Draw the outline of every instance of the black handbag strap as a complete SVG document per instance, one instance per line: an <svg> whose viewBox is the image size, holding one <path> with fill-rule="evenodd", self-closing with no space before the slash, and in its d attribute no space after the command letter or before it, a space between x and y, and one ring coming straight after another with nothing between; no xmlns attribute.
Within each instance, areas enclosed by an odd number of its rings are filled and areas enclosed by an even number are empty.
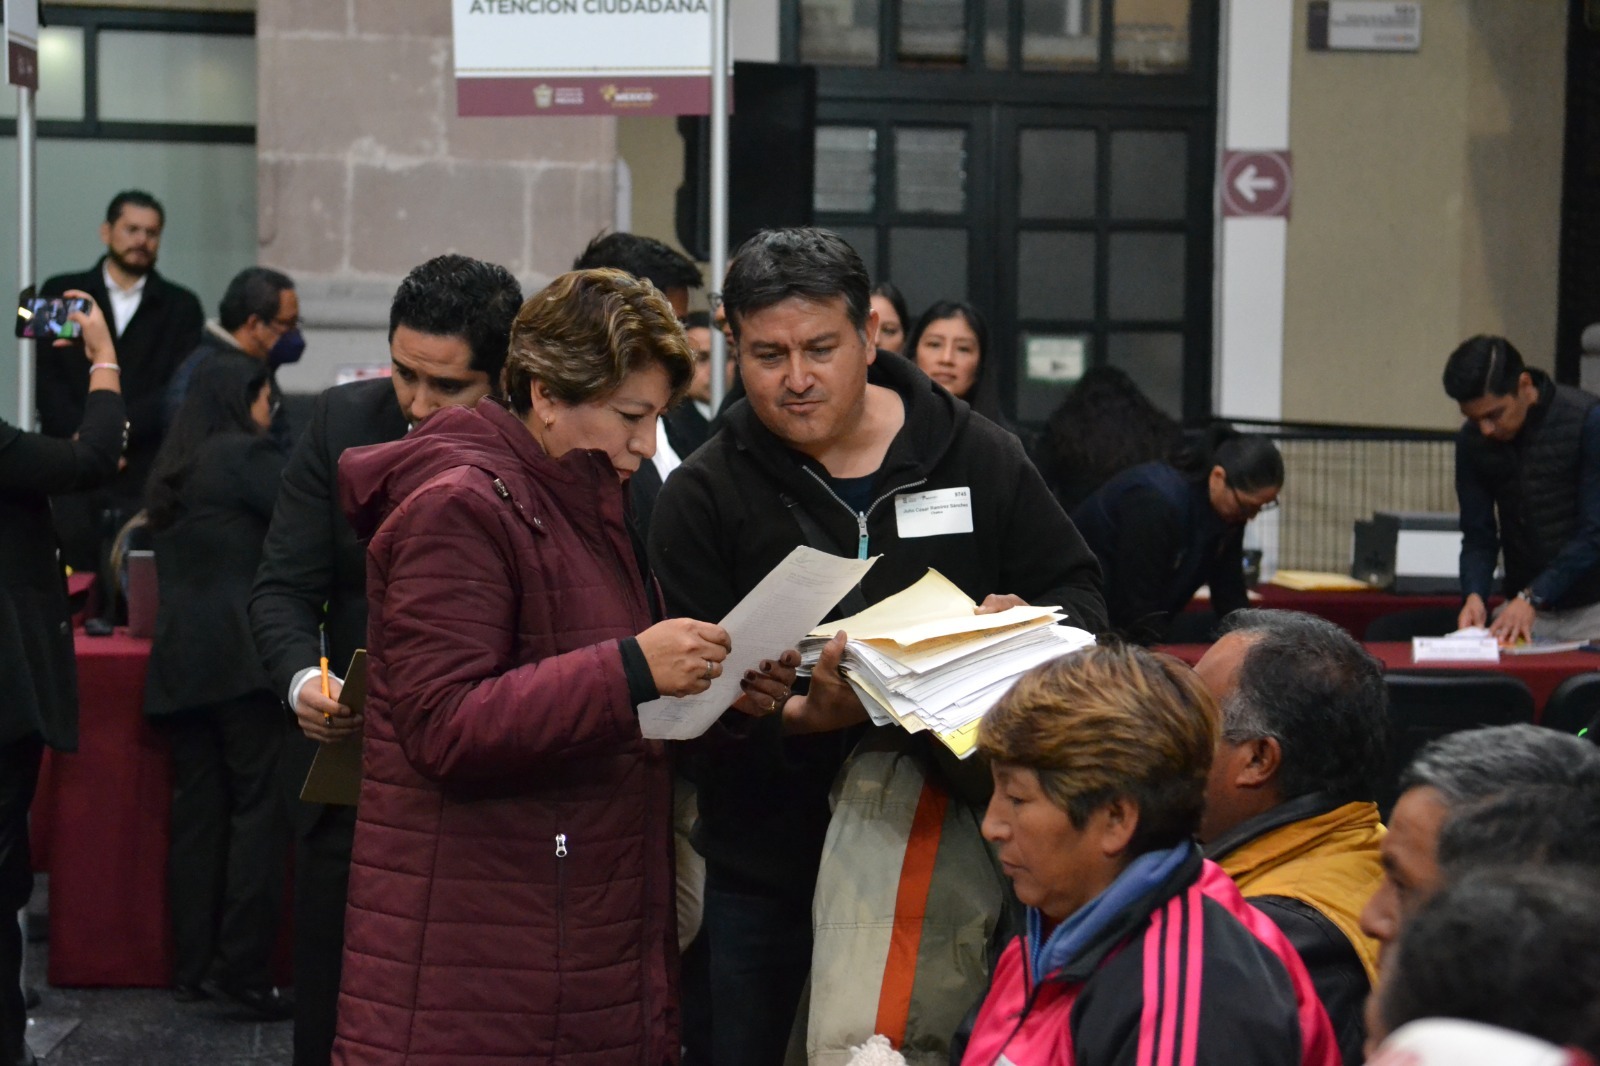
<svg viewBox="0 0 1600 1066"><path fill-rule="evenodd" d="M838 550L838 544L830 538L817 520L793 497L785 493L780 493L780 499L789 510L800 528L803 537L807 545L819 551L848 557L849 553ZM869 606L858 583L841 600L838 607L846 617L858 614Z"/></svg>

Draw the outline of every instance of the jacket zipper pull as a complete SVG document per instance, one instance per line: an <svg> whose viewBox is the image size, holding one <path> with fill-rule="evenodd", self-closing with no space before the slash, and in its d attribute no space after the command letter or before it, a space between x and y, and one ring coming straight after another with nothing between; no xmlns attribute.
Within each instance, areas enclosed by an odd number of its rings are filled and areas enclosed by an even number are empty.
<svg viewBox="0 0 1600 1066"><path fill-rule="evenodd" d="M864 511L856 514L858 526L858 560L866 560L868 556L868 548L869 540L867 522L867 515Z"/></svg>
<svg viewBox="0 0 1600 1066"><path fill-rule="evenodd" d="M556 847L556 857L561 858L566 857L568 852L567 845L567 837L565 833L559 833L555 835Z"/></svg>

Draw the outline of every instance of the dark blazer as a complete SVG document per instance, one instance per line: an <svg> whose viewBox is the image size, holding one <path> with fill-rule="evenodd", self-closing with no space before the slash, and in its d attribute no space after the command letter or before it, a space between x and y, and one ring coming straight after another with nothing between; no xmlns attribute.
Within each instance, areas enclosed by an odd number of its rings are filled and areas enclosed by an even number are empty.
<svg viewBox="0 0 1600 1066"><path fill-rule="evenodd" d="M205 316L195 293L150 271L140 305L116 342L129 428L126 468L110 482L111 494L127 502L141 499L143 485L163 435L162 404L167 383L180 363L198 344ZM83 418L89 367L81 352L39 346L36 353L37 404L44 434L70 438ZM87 272L54 276L39 287L41 296L58 296L68 289L80 289L92 295L110 322L113 313L103 276L103 258Z"/></svg>
<svg viewBox="0 0 1600 1066"><path fill-rule="evenodd" d="M348 448L388 442L404 437L409 426L397 403L391 383L387 379L358 382L328 389L317 398L309 426L290 454L248 609L257 648L275 694L282 698L296 672L319 664L319 627L326 622L331 670L343 672L355 650L367 645L366 555L338 505L338 458ZM319 746L295 728L283 752L287 772L302 781ZM325 809L320 805L295 804L295 817L300 832L309 831Z"/></svg>
<svg viewBox="0 0 1600 1066"><path fill-rule="evenodd" d="M286 459L270 436L241 433L221 434L209 440L179 492L183 508L173 525L156 531L153 537L160 590L160 605L146 687L145 714L159 716L271 691L270 681L257 656L247 616L247 607Z"/></svg>
<svg viewBox="0 0 1600 1066"><path fill-rule="evenodd" d="M711 422L703 416L692 400L686 399L666 415L663 420L668 440L681 459L686 459L711 436Z"/></svg>
<svg viewBox="0 0 1600 1066"><path fill-rule="evenodd" d="M668 442L681 459L686 459L710 438L713 432L712 425L689 400L685 400L661 420ZM645 461L630 479L628 496L635 529L642 542L648 542L650 522L663 482L653 462Z"/></svg>
<svg viewBox="0 0 1600 1066"><path fill-rule="evenodd" d="M115 472L124 441L124 406L119 394L103 389L87 394L75 440L57 440L0 422L0 677L6 678L6 695L0 702L0 744L36 736L59 750L75 750L77 740L77 698L74 640L48 493L84 489L107 481Z"/></svg>

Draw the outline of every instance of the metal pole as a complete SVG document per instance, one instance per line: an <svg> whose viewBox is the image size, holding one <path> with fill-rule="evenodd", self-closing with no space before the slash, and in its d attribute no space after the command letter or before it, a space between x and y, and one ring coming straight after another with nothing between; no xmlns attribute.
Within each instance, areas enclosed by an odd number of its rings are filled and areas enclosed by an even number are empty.
<svg viewBox="0 0 1600 1066"><path fill-rule="evenodd" d="M728 21L730 0L711 0L712 20L710 146L710 255L711 283L714 301L720 301L728 254ZM711 332L711 404L713 411L718 410L724 398L728 355L722 331L714 328Z"/></svg>
<svg viewBox="0 0 1600 1066"><path fill-rule="evenodd" d="M27 86L18 86L17 133L19 207L18 242L18 288L25 289L35 284L36 186L36 156L35 91ZM22 339L18 341L18 426L25 430L35 429L34 341Z"/></svg>
<svg viewBox="0 0 1600 1066"><path fill-rule="evenodd" d="M19 85L16 129L18 152L19 222L18 226L19 288L26 288L34 284L35 258L35 111L35 91L24 85ZM18 415L16 425L24 431L33 431L36 423L34 395L34 341L18 338ZM21 930L22 958L22 973L26 974L28 949L26 906L15 916Z"/></svg>

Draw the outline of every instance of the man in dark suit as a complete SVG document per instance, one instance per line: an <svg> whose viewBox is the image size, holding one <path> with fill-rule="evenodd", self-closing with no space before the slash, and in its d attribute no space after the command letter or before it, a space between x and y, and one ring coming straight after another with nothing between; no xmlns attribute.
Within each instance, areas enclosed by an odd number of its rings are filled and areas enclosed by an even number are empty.
<svg viewBox="0 0 1600 1066"><path fill-rule="evenodd" d="M688 314L688 291L702 287L700 269L686 256L656 239L626 232L614 232L595 237L573 263L573 270L598 269L618 269L651 283L661 290L680 321ZM663 419L658 425L656 453L651 462L643 464L629 481L629 496L636 528L642 540L647 538L650 518L664 479L687 453L678 447Z"/></svg>
<svg viewBox="0 0 1600 1066"><path fill-rule="evenodd" d="M504 268L457 255L444 255L416 267L396 290L390 317L391 378L336 386L318 397L308 429L295 446L284 475L250 605L255 642L270 676L293 710L299 729L284 747L285 786L292 789L296 833L294 943L296 1001L295 1066L327 1066L335 1032L346 894L355 809L302 803L297 797L318 747L359 733L361 721L320 691L319 630L326 635L331 670L343 670L356 649L366 646L365 552L338 507L337 465L344 449L393 441L445 406L471 405L498 388L512 321L522 302L519 284ZM329 687L336 698L343 680L335 675Z"/></svg>
<svg viewBox="0 0 1600 1066"><path fill-rule="evenodd" d="M163 436L162 395L176 367L198 344L205 316L195 293L162 277L155 269L164 221L164 209L148 192L124 191L113 197L99 230L107 254L87 272L54 276L41 285L40 296L60 296L69 288L88 292L102 308L116 338L129 426L129 441L123 470L107 485L94 491L58 497L55 506L65 562L78 569L97 569L102 547L122 522L142 507L143 486ZM83 360L46 345L36 351L36 398L43 433L57 437L71 437L83 419L88 370Z"/></svg>
<svg viewBox="0 0 1600 1066"><path fill-rule="evenodd" d="M695 373L690 383L686 400L665 415L662 422L672 448L684 460L711 436L711 319L708 311L694 311L683 317L686 338L696 358ZM735 365L731 357L727 363L727 375L731 386Z"/></svg>

